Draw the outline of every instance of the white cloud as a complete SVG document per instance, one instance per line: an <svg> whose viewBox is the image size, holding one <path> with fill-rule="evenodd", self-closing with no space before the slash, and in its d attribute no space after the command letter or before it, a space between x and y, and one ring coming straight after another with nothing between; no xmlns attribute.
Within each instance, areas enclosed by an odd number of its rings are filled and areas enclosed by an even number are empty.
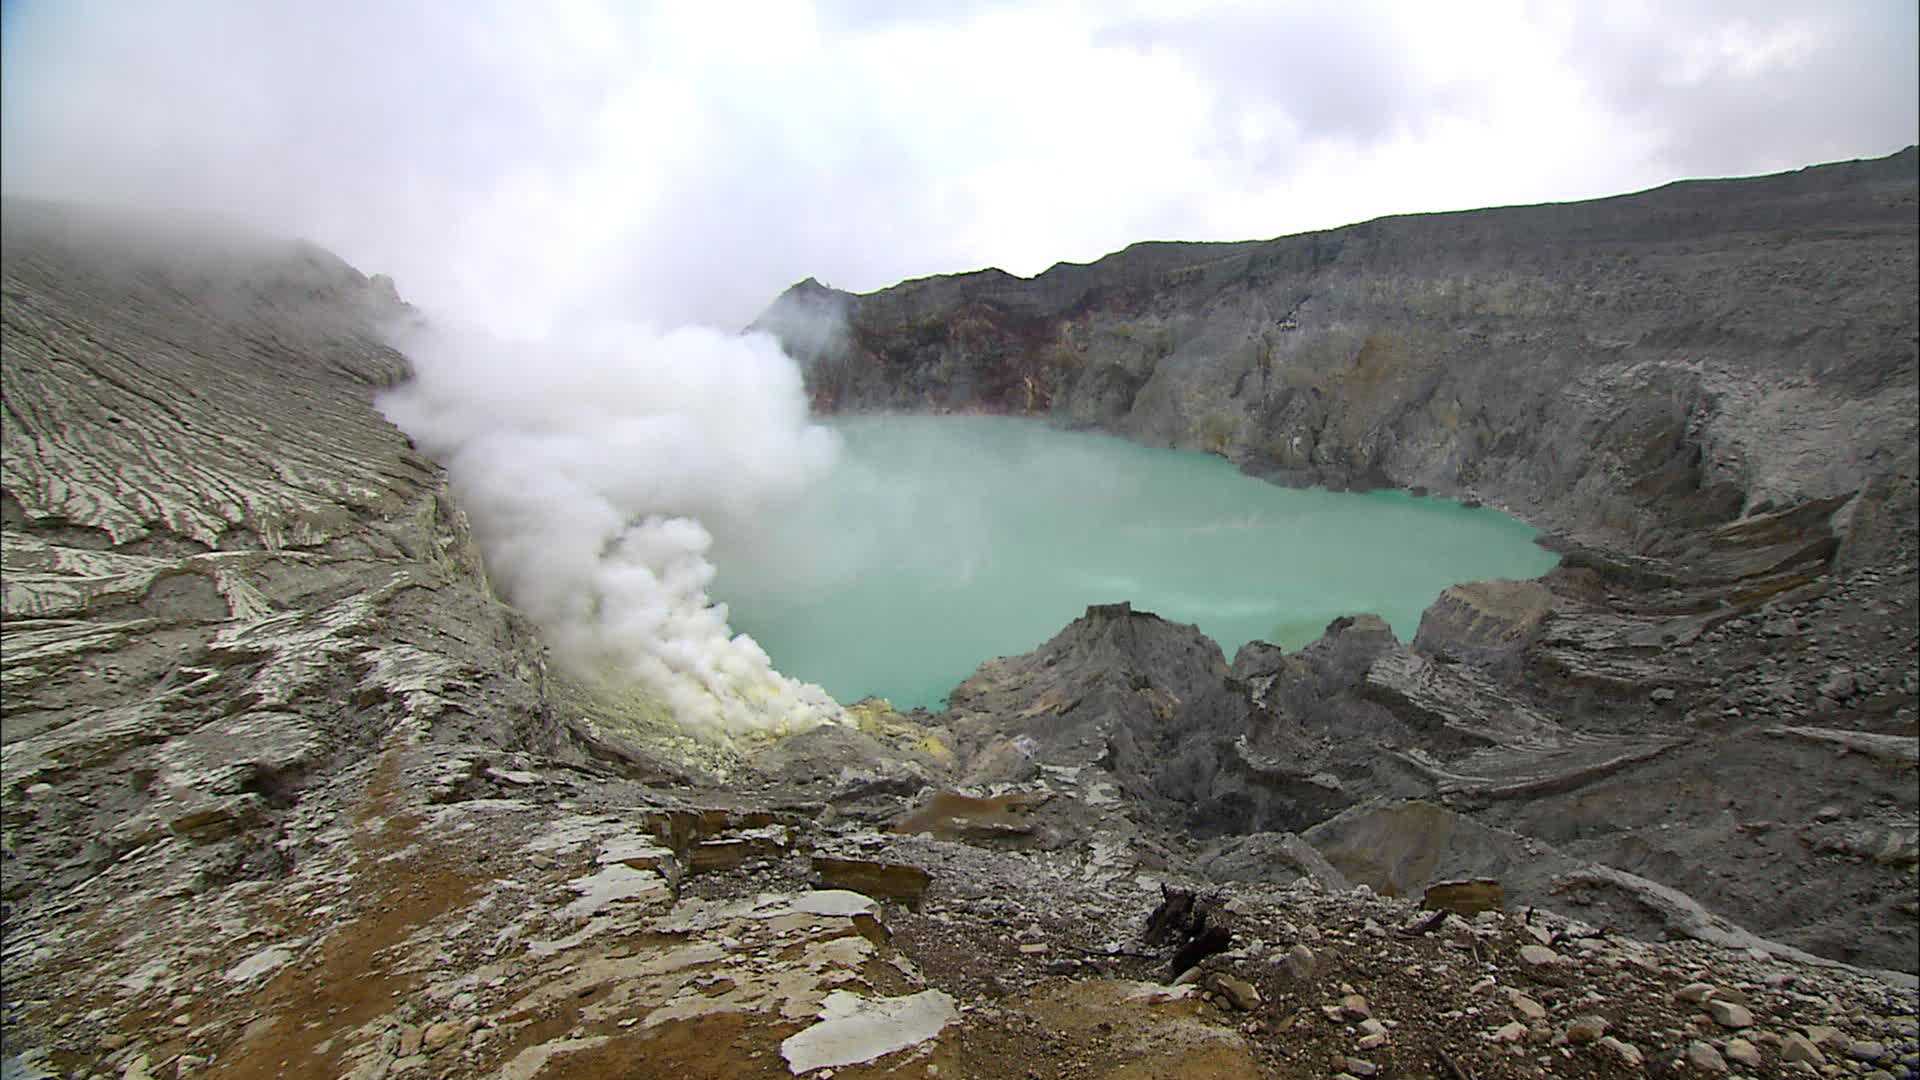
<svg viewBox="0 0 1920 1080"><path fill-rule="evenodd" d="M449 470L493 576L513 602L539 623L562 661L587 678L637 682L652 689L688 731L719 738L759 731L797 730L840 719L840 710L823 691L779 675L758 643L729 629L726 608L711 604L706 590L716 572L707 555L715 540L737 544L756 535L761 521L783 515L833 463L839 444L829 431L811 422L798 370L768 334L734 335L694 327L664 333L604 323L570 328L535 341L510 341L437 322L413 327L399 341L415 363L415 379L382 397L381 408Z"/></svg>
<svg viewBox="0 0 1920 1080"><path fill-rule="evenodd" d="M1400 4L1369 0L1344 6L1193 3L1178 12L1075 3L904 6L831 3L728 9L602 2L441 4L47 3L7 9L5 187L210 208L302 232L366 267L394 272L406 292L533 328L608 309L658 322L744 323L779 288L806 275L864 290L910 276L995 265L1029 275L1060 259L1084 261L1140 238L1240 239L1336 225L1383 213L1604 195L1690 174L1734 174L1893 151L1916 138L1914 15L1910 4Z"/></svg>

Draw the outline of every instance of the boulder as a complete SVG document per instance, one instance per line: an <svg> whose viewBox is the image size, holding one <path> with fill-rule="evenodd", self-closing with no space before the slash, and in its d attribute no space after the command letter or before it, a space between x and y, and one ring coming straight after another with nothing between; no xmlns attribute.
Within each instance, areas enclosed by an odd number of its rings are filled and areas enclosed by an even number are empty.
<svg viewBox="0 0 1920 1080"><path fill-rule="evenodd" d="M1415 651L1432 656L1445 656L1490 665L1511 660L1538 636L1553 612L1554 595L1537 581L1477 581L1447 588L1424 613L1411 646Z"/></svg>
<svg viewBox="0 0 1920 1080"><path fill-rule="evenodd" d="M910 864L828 854L815 854L811 859L811 870L824 888L847 890L882 899L894 900L911 905L918 903L929 887L932 878L927 871Z"/></svg>
<svg viewBox="0 0 1920 1080"><path fill-rule="evenodd" d="M1497 911L1502 909L1504 902L1504 890L1498 881L1485 878L1443 881L1428 885L1423 894L1422 906L1429 909L1449 911L1464 917L1470 917L1482 911Z"/></svg>

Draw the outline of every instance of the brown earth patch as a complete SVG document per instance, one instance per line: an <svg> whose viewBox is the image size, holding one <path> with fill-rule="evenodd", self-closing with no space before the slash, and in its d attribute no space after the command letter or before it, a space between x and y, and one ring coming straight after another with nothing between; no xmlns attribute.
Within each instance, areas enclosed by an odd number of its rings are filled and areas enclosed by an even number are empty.
<svg viewBox="0 0 1920 1080"><path fill-rule="evenodd" d="M578 1080L651 1080L656 1077L677 1080L785 1080L791 1076L779 1052L779 1043L800 1025L771 1025L759 1016L718 1014L664 1024L643 1034L620 1034L600 1044L554 1055L540 1075L569 1077ZM834 1075L852 1077L859 1075L850 1070L838 1070Z"/></svg>
<svg viewBox="0 0 1920 1080"><path fill-rule="evenodd" d="M363 913L327 938L319 962L284 969L251 998L250 1005L276 1020L249 1033L219 1065L216 1075L244 1080L284 1077L329 1080L343 1073L338 1054L353 1044L339 1035L362 1026L392 1008L396 999L418 986L420 975L387 972L384 956L432 920L473 900L479 879L446 866L444 859L425 852L390 858L409 849L420 822L413 812L388 815L395 802L400 763L398 747L386 751L354 813L355 880L365 886Z"/></svg>

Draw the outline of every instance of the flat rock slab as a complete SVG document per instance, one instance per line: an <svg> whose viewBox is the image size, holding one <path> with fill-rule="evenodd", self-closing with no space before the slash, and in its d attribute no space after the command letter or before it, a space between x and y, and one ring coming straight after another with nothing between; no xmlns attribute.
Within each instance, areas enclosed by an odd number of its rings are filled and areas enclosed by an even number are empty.
<svg viewBox="0 0 1920 1080"><path fill-rule="evenodd" d="M293 953L285 947L270 945L227 970L222 978L229 982L247 982L278 969L292 959Z"/></svg>
<svg viewBox="0 0 1920 1080"><path fill-rule="evenodd" d="M636 870L622 863L615 863L601 868L597 873L571 881L568 885L581 896L566 907L563 914L569 918L579 918L593 915L610 904L633 902L665 904L671 902L671 890L659 874L649 871Z"/></svg>
<svg viewBox="0 0 1920 1080"><path fill-rule="evenodd" d="M874 916L878 915L878 906L873 899L861 893L838 889L826 889L803 893L795 897L791 903L792 910L812 914L852 917L861 915Z"/></svg>
<svg viewBox="0 0 1920 1080"><path fill-rule="evenodd" d="M1429 909L1449 911L1469 918L1483 911L1498 911L1504 907L1504 889L1498 881L1487 879L1474 879L1438 882L1426 887L1422 906Z"/></svg>
<svg viewBox="0 0 1920 1080"><path fill-rule="evenodd" d="M959 1018L953 999L939 990L930 990L895 998L872 998L837 990L826 998L820 1011L821 1021L781 1042L781 1053L794 1075L865 1062L925 1042Z"/></svg>
<svg viewBox="0 0 1920 1080"><path fill-rule="evenodd" d="M925 870L909 864L878 861L853 857L814 855L811 860L811 867L821 884L829 889L850 890L876 898L896 900L911 904L919 901L931 883L931 877Z"/></svg>

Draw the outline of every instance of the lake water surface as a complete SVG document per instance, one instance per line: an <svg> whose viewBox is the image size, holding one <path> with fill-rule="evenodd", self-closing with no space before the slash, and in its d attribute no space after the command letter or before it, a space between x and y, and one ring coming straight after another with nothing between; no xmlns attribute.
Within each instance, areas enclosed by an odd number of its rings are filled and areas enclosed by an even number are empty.
<svg viewBox="0 0 1920 1080"><path fill-rule="evenodd" d="M846 443L840 463L804 504L750 536L716 545L714 597L730 604L733 629L753 635L785 673L821 685L843 703L878 694L899 707L941 707L945 695L987 658L1032 650L1093 604L1124 601L1169 619L1198 624L1231 657L1241 644L1257 638L1294 649L1313 640L1338 616L1371 611L1386 618L1403 641L1412 638L1422 612L1445 586L1475 579L1537 577L1558 559L1532 542L1536 530L1497 512L1393 492L1358 494L1280 488L1247 476L1212 455L1146 448L1112 436L1057 431L1037 422L1005 418L889 416L835 421Z"/></svg>

